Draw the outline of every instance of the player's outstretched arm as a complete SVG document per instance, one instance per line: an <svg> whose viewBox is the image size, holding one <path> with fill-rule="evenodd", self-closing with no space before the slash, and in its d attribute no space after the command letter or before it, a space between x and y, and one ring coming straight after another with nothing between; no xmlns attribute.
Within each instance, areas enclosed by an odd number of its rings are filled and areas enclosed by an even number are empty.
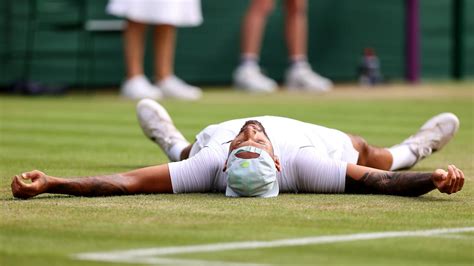
<svg viewBox="0 0 474 266"><path fill-rule="evenodd" d="M27 199L43 193L49 193L91 197L100 196L126 195L137 194L162 193L172 193L172 187L168 164L161 165L143 168L124 173L108 175L74 178L61 178L49 176L42 172L37 170L24 173L13 177L11 187L13 196L17 198ZM24 182L31 179L31 183Z"/></svg>
<svg viewBox="0 0 474 266"><path fill-rule="evenodd" d="M448 165L447 171L442 169L438 169L431 173L401 172L389 172L352 164L348 164L346 175L346 193L381 194L408 196L419 196L429 192L434 189L438 189L440 192L449 194L458 192L462 189L464 182L464 173L454 165Z"/></svg>

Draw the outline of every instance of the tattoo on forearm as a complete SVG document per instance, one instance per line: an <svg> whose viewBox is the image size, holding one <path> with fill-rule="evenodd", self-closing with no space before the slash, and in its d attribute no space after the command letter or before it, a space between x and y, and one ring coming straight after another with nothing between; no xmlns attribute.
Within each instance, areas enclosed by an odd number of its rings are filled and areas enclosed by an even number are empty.
<svg viewBox="0 0 474 266"><path fill-rule="evenodd" d="M71 195L80 196L92 197L97 196L104 196L121 195L130 194L126 186L126 183L123 176L119 175L109 175L111 176L93 177L80 178L68 179L64 179L61 183L55 184L51 187L48 192L51 193L67 194Z"/></svg>
<svg viewBox="0 0 474 266"><path fill-rule="evenodd" d="M349 176L346 176L346 193L365 194L381 194L407 196L420 196L436 188L431 179L431 173L397 172L366 172L359 181Z"/></svg>

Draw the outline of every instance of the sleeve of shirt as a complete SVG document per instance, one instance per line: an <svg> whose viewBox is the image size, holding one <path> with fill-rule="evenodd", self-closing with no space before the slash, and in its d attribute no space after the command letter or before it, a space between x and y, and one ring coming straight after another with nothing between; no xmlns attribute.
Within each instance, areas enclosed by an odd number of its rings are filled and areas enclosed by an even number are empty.
<svg viewBox="0 0 474 266"><path fill-rule="evenodd" d="M346 162L336 160L324 157L317 153L314 147L306 147L300 149L297 153L294 159L294 164L296 176L296 183L299 192L316 193L343 193L345 188L345 179L347 166Z"/></svg>
<svg viewBox="0 0 474 266"><path fill-rule="evenodd" d="M194 156L182 161L169 163L169 168L173 191L175 193L188 193L211 192L214 190L215 179L219 176L217 173L224 163L224 162L217 152L208 147L205 147Z"/></svg>

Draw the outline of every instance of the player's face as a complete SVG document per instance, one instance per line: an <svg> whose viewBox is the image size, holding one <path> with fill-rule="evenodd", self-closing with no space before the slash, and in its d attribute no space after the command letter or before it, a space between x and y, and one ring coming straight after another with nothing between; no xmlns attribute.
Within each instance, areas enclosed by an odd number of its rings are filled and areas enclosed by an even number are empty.
<svg viewBox="0 0 474 266"><path fill-rule="evenodd" d="M239 133L230 144L229 152L237 148L245 146L251 146L259 148L266 151L273 156L273 148L271 142L267 136L263 127L259 122L255 121L247 121L241 129Z"/></svg>

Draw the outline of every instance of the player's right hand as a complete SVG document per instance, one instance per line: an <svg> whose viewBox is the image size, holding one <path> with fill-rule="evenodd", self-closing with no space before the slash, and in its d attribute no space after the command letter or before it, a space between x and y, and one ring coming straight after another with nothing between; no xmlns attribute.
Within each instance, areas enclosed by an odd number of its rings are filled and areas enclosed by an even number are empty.
<svg viewBox="0 0 474 266"><path fill-rule="evenodd" d="M48 179L47 181L48 176L44 173L38 170L34 170L29 172L23 173L24 174L14 176L11 185L12 193L14 197L23 199L27 199L33 197L46 191L47 187ZM27 183L23 180L31 180L31 183Z"/></svg>

